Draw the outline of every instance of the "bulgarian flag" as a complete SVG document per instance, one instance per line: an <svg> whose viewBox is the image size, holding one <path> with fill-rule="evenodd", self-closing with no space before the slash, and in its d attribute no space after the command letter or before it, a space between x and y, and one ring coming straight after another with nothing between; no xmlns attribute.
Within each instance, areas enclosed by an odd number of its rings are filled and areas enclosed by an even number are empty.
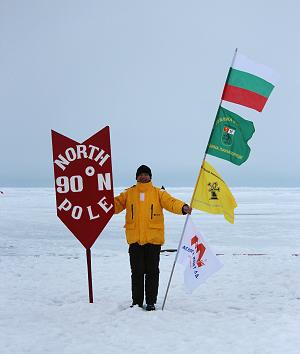
<svg viewBox="0 0 300 354"><path fill-rule="evenodd" d="M237 53L233 62L232 66L229 71L222 96L222 100L228 101L254 109L260 112L262 111L272 91L277 80L275 75L272 69L260 64L255 63L242 54Z"/></svg>

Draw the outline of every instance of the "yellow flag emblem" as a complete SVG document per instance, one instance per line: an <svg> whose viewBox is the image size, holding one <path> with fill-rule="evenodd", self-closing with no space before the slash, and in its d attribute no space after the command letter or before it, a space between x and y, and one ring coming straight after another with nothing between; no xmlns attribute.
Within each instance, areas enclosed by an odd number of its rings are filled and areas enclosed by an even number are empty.
<svg viewBox="0 0 300 354"><path fill-rule="evenodd" d="M237 206L235 199L226 184L217 172L208 162L204 161L200 172L200 176L197 183L195 187L193 199L191 207L197 209L213 214L223 214L226 220L233 224L234 222L234 210Z"/></svg>

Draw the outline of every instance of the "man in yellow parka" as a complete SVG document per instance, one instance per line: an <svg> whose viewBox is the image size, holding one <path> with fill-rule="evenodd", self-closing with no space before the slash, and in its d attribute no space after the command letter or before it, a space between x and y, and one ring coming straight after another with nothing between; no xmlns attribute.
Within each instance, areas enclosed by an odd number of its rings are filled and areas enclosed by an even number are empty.
<svg viewBox="0 0 300 354"><path fill-rule="evenodd" d="M175 214L190 214L192 209L185 203L173 197L163 189L154 187L151 181L152 177L151 169L147 166L143 165L137 169L136 176L137 184L126 190L118 196L114 198L115 210L115 215L126 209L126 221L125 225L127 241L129 245L129 251L131 271L132 299L132 306L137 305L143 308L144 296L144 279L145 281L146 309L148 311L155 310L155 305L157 298L159 279L159 265L161 245L164 243L164 221L163 208Z"/></svg>

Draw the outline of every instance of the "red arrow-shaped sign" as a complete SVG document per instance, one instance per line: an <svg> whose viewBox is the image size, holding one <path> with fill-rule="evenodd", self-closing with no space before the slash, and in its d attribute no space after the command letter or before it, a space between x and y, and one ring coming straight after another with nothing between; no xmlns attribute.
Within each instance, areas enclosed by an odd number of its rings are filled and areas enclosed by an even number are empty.
<svg viewBox="0 0 300 354"><path fill-rule="evenodd" d="M86 249L90 249L114 213L114 203L112 169L110 141L109 127L107 126L81 144L52 130L53 157L57 208L57 214L60 219L83 245Z"/></svg>

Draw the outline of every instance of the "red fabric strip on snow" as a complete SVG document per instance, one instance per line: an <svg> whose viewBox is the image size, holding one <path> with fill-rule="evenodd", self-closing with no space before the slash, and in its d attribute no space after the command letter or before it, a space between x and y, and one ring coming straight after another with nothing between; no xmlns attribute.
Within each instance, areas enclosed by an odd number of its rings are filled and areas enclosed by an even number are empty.
<svg viewBox="0 0 300 354"><path fill-rule="evenodd" d="M266 103L268 98L251 91L241 88L238 87L225 84L224 90L223 92L222 99L231 102L246 106L250 108L254 109L260 112L262 111Z"/></svg>

